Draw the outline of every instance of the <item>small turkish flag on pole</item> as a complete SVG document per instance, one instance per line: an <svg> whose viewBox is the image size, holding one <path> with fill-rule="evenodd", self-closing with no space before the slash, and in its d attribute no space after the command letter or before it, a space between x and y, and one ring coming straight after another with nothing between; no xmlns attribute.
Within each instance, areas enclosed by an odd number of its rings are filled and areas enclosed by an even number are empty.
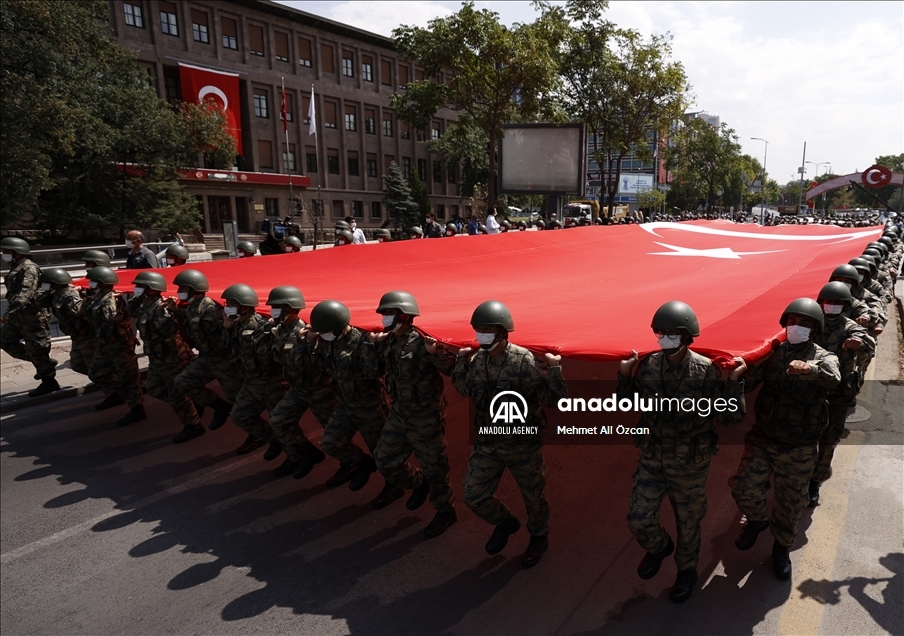
<svg viewBox="0 0 904 636"><path fill-rule="evenodd" d="M283 80L282 89L281 112L281 116L283 124L284 129L284 133L288 133L287 107L287 100L285 86Z"/></svg>

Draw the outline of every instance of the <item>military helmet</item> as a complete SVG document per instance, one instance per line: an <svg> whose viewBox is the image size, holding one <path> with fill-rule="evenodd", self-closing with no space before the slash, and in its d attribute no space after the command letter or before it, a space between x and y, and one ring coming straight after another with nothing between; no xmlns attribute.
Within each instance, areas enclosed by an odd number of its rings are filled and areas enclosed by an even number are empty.
<svg viewBox="0 0 904 636"><path fill-rule="evenodd" d="M488 232L487 228L485 224L479 224L478 228L478 232L483 234L487 234Z"/></svg>
<svg viewBox="0 0 904 636"><path fill-rule="evenodd" d="M239 283L240 284L234 284L226 288L220 297L225 300L233 300L241 306L248 307L257 307L259 304L259 299L256 291L248 285Z"/></svg>
<svg viewBox="0 0 904 636"><path fill-rule="evenodd" d="M655 331L683 330L693 337L697 337L701 334L698 320L692 308L686 304L680 301L669 301L658 308L653 317L651 323L651 328Z"/></svg>
<svg viewBox="0 0 904 636"><path fill-rule="evenodd" d="M91 269L87 272L86 277L89 281L94 281L108 285L114 285L119 283L119 278L115 271L108 267L103 266L99 266Z"/></svg>
<svg viewBox="0 0 904 636"><path fill-rule="evenodd" d="M873 255L869 254L862 254L859 259L866 262L869 269L870 277L876 277L878 270L877 263L877 259Z"/></svg>
<svg viewBox="0 0 904 636"><path fill-rule="evenodd" d="M0 243L0 249L14 252L24 256L30 255L30 247L27 241L18 237L8 237L1 240Z"/></svg>
<svg viewBox="0 0 904 636"><path fill-rule="evenodd" d="M869 247L863 251L863 256L871 256L877 263L884 259L883 253L880 249Z"/></svg>
<svg viewBox="0 0 904 636"><path fill-rule="evenodd" d="M173 284L178 287L188 287L197 292L208 292L210 288L208 280L204 274L197 270L189 269L181 272L173 279Z"/></svg>
<svg viewBox="0 0 904 636"><path fill-rule="evenodd" d="M500 227L504 227L510 230L512 229L512 225L510 221L506 219L503 219L503 220L499 222Z"/></svg>
<svg viewBox="0 0 904 636"><path fill-rule="evenodd" d="M352 232L348 230L343 230L337 233L337 238L341 237L346 240L347 244L352 244L354 241L354 236Z"/></svg>
<svg viewBox="0 0 904 636"><path fill-rule="evenodd" d="M535 223L536 226L542 230L546 228L546 222L542 219L538 219Z"/></svg>
<svg viewBox="0 0 904 636"><path fill-rule="evenodd" d="M52 267L42 271L42 277L41 279L43 283L49 283L59 285L68 285L72 280L71 275L64 269L57 267Z"/></svg>
<svg viewBox="0 0 904 636"><path fill-rule="evenodd" d="M818 332L824 331L824 314L822 308L817 302L810 298L798 298L790 303L782 314L780 320L780 326L785 327L787 323L787 318L788 314L794 314L810 318L816 323Z"/></svg>
<svg viewBox="0 0 904 636"><path fill-rule="evenodd" d="M167 288L167 283L164 277L160 273L149 271L143 271L137 275L133 281L132 281L134 285L143 285L154 291L165 292Z"/></svg>
<svg viewBox="0 0 904 636"><path fill-rule="evenodd" d="M245 240L239 242L236 246L237 250L241 250L251 254L255 254L257 250L253 243L250 241Z"/></svg>
<svg viewBox="0 0 904 636"><path fill-rule="evenodd" d="M852 296L848 287L839 281L826 283L820 291L817 300L820 304L824 301L838 301L846 303L848 305L852 305Z"/></svg>
<svg viewBox="0 0 904 636"><path fill-rule="evenodd" d="M111 258L106 252L99 250L89 250L84 253L81 260L85 262L93 262L95 265L109 267L111 264Z"/></svg>
<svg viewBox="0 0 904 636"><path fill-rule="evenodd" d="M889 248L893 247L894 241L892 237L886 233L877 241Z"/></svg>
<svg viewBox="0 0 904 636"><path fill-rule="evenodd" d="M302 247L302 243L297 236L291 235L293 236L287 236L284 240L285 245L290 245L296 247L300 250Z"/></svg>
<svg viewBox="0 0 904 636"><path fill-rule="evenodd" d="M187 249L183 246L178 244L173 244L168 247L165 252L166 256L173 256L180 259L187 261L189 260L189 253Z"/></svg>
<svg viewBox="0 0 904 636"><path fill-rule="evenodd" d="M350 224L343 220L335 222L335 230L337 234L344 230L349 232L351 229Z"/></svg>
<svg viewBox="0 0 904 636"><path fill-rule="evenodd" d="M374 231L374 238L382 237L386 240L391 240L391 233L388 229L384 228L380 228Z"/></svg>
<svg viewBox="0 0 904 636"><path fill-rule="evenodd" d="M446 226L445 230L447 234L447 235L451 232L452 237L458 233L458 229L456 225L453 223L448 223Z"/></svg>
<svg viewBox="0 0 904 636"><path fill-rule="evenodd" d="M522 220L518 222L517 226L519 230L526 230L528 226L526 222Z"/></svg>
<svg viewBox="0 0 904 636"><path fill-rule="evenodd" d="M421 226L416 225L416 226L411 227L409 230L409 235L413 234L419 236L423 236L423 230Z"/></svg>
<svg viewBox="0 0 904 636"><path fill-rule="evenodd" d="M375 313L384 314L389 310L397 310L403 314L415 316L420 316L418 305L416 300L410 293L402 291L392 291L385 293L381 298Z"/></svg>
<svg viewBox="0 0 904 636"><path fill-rule="evenodd" d="M480 304L473 312L470 323L473 327L484 326L500 326L508 332L514 331L514 323L510 312L506 306L500 302L495 300L489 300Z"/></svg>
<svg viewBox="0 0 904 636"><path fill-rule="evenodd" d="M856 268L852 265L848 264L843 264L836 267L833 271L830 277L830 280L836 278L843 278L852 281L855 287L859 287L859 275Z"/></svg>
<svg viewBox="0 0 904 636"><path fill-rule="evenodd" d="M854 258L849 261L849 265L853 266L859 272L863 272L869 274L871 270L869 262L862 258Z"/></svg>
<svg viewBox="0 0 904 636"><path fill-rule="evenodd" d="M350 320L350 313L347 307L339 301L333 300L324 300L317 304L312 311L310 317L311 328L315 331L320 333L343 330Z"/></svg>
<svg viewBox="0 0 904 636"><path fill-rule="evenodd" d="M563 229L563 226L562 222L557 219L554 219L550 224L550 228L553 229Z"/></svg>
<svg viewBox="0 0 904 636"><path fill-rule="evenodd" d="M278 305L285 305L295 309L303 309L306 305L301 291L297 288L293 286L279 286L272 289L269 294L266 304L271 306Z"/></svg>

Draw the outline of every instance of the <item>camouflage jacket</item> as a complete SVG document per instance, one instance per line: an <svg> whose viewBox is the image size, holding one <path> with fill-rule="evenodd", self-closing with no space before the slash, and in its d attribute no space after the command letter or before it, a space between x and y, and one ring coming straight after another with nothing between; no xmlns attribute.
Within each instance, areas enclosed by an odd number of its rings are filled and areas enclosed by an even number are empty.
<svg viewBox="0 0 904 636"><path fill-rule="evenodd" d="M40 306L50 309L58 321L60 329L63 333L73 338L89 339L93 341L93 334L85 316L81 311L82 306L86 302L77 288L69 285L53 291L42 291L37 301Z"/></svg>
<svg viewBox="0 0 904 636"><path fill-rule="evenodd" d="M797 446L817 444L827 423L827 397L829 392L836 388L841 379L838 357L810 341L793 346L784 340L761 364L750 369L745 375L747 382L745 389L749 393L762 382L763 386L754 405L756 420L752 429L776 443ZM785 372L793 360L808 362L812 371L808 374L793 375Z"/></svg>
<svg viewBox="0 0 904 636"><path fill-rule="evenodd" d="M463 397L472 398L475 409L474 424L478 432L477 439L481 439L480 428L493 426L490 408L492 400L502 391L515 391L525 399L528 413L524 426L538 426L538 434L534 436L523 435L513 439L513 443L533 445L542 443L542 436L546 426L546 417L540 404L552 407L562 398L568 396L567 387L560 365L543 369L529 350L508 342L503 351L491 358L487 350L482 349L469 356L458 356L452 374L452 381L455 388Z"/></svg>
<svg viewBox="0 0 904 636"><path fill-rule="evenodd" d="M282 367L285 377L293 388L303 394L313 394L331 390L331 378L324 370L323 360L314 353L314 345L308 342L304 333L308 326L301 318L280 323L272 329L271 347L274 360Z"/></svg>
<svg viewBox="0 0 904 636"><path fill-rule="evenodd" d="M654 400L653 409L642 413L639 426L651 429L650 435L637 435L637 443L644 455L652 455L654 447L658 445L681 450L688 460L697 456L714 454L717 449L717 435L714 430L717 422L727 426L737 426L746 416L746 402L744 396L744 381L727 382L717 367L704 356L688 350L680 363L671 366L663 352L656 352L639 362L634 378L624 378L618 373L618 398L632 398L636 393L640 400Z"/></svg>
<svg viewBox="0 0 904 636"><path fill-rule="evenodd" d="M11 266L4 279L6 290L6 299L8 304L5 316L10 317L19 313L24 315L35 316L45 319L49 319L49 310L40 308L36 301L41 292L41 269L32 261L28 258L23 258Z"/></svg>
<svg viewBox="0 0 904 636"><path fill-rule="evenodd" d="M887 306L886 291L877 279L870 278L869 282L862 286L876 298L878 303L881 307L883 312L887 312Z"/></svg>
<svg viewBox="0 0 904 636"><path fill-rule="evenodd" d="M855 321L862 317L870 318L871 314L869 308L866 303L856 298L852 297L852 303L849 309L843 314L847 317Z"/></svg>
<svg viewBox="0 0 904 636"><path fill-rule="evenodd" d="M385 385L394 409L404 413L433 412L445 406L444 394L444 381L440 374L450 375L457 357L438 348L436 353L431 355L426 351L423 336L415 329L411 328L402 337L391 333L387 339L381 343L367 343L364 347L364 366L374 374L382 367L386 370Z"/></svg>
<svg viewBox="0 0 904 636"><path fill-rule="evenodd" d="M841 376L841 382L829 393L830 402L853 404L855 398L861 387L863 381L862 372L875 348L875 341L868 333L866 328L839 314L837 318L830 319L826 317L824 331L814 338L815 343L838 357ZM848 349L843 347L844 343L849 338L856 338L863 343L860 349Z"/></svg>
<svg viewBox="0 0 904 636"><path fill-rule="evenodd" d="M331 375L334 391L342 405L357 408L377 408L386 401L382 378L384 371L380 363L375 369L366 363L364 357L368 352L364 350L369 341L366 333L352 326L349 331L330 342L322 340L317 342L316 351L323 361L325 370Z"/></svg>
<svg viewBox="0 0 904 636"><path fill-rule="evenodd" d="M177 308L177 316L188 339L189 344L198 350L199 355L215 359L231 359L234 355L232 348L232 339L228 330L223 327L224 314L222 306L206 296L194 297L189 303L180 303Z"/></svg>
<svg viewBox="0 0 904 636"><path fill-rule="evenodd" d="M118 292L107 288L99 290L82 305L81 311L88 321L94 338L100 348L111 347L133 349L136 343L126 302Z"/></svg>
<svg viewBox="0 0 904 636"><path fill-rule="evenodd" d="M255 312L245 316L238 317L231 329L232 345L242 375L247 382L253 382L282 383L284 379L281 367L273 358L271 346L273 326L268 319Z"/></svg>
<svg viewBox="0 0 904 636"><path fill-rule="evenodd" d="M856 293L852 290L852 296L867 305L871 320L870 327L880 326L884 327L888 320L885 303L881 298L861 286Z"/></svg>
<svg viewBox="0 0 904 636"><path fill-rule="evenodd" d="M129 305L132 314L137 320L137 327L143 341L144 350L151 364L158 363L186 363L192 359L193 355L190 348L184 340L178 323L171 312L167 309L165 301L158 296L146 295L133 298Z"/></svg>

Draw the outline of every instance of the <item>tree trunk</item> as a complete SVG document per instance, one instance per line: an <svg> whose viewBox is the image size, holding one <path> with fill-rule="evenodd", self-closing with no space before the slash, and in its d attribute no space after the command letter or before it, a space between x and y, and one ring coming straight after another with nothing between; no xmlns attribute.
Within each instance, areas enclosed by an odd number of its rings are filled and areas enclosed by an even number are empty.
<svg viewBox="0 0 904 636"><path fill-rule="evenodd" d="M486 199L487 213L496 204L496 171L497 161L495 145L493 139L494 135L490 134L491 140L488 145L488 151L489 161L487 185L487 201Z"/></svg>

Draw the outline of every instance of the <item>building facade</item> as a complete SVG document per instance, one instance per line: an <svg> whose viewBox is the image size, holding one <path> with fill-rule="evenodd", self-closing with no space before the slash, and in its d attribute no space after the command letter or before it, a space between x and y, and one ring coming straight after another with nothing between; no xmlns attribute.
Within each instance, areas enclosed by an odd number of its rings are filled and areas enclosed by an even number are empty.
<svg viewBox="0 0 904 636"><path fill-rule="evenodd" d="M350 215L357 218L361 228L376 228L391 222L382 204L383 176L394 161L406 175L416 169L430 195L432 208L439 220L470 214L469 202L458 199L456 170L446 171L428 151L424 140L440 137L455 116L451 110L439 111L426 130L415 130L398 120L389 98L411 81L425 79L422 70L398 57L391 39L268 1L208 0L110 0L110 25L119 44L138 53L137 63L147 69L161 97L175 105L181 100L180 64L238 74L241 104L241 137L243 152L232 170L199 169L186 172L181 181L187 193L195 196L204 215L204 232L221 233L224 222L237 221L239 233L256 233L263 218L290 215L290 180L296 209L305 212L297 221L310 228L315 199L322 200L323 226ZM283 81L285 86L288 137L286 144L281 113ZM309 134L309 109L313 86L316 134Z"/></svg>

